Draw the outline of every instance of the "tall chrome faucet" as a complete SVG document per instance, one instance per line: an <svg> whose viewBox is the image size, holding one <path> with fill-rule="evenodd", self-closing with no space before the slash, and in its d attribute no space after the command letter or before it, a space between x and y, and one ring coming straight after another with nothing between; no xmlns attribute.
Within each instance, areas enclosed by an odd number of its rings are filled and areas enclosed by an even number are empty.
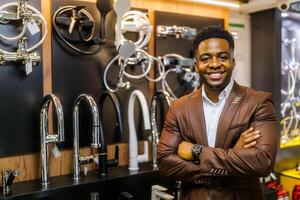
<svg viewBox="0 0 300 200"><path fill-rule="evenodd" d="M92 148L99 148L101 147L100 143L99 128L100 121L99 120L99 115L98 108L96 103L92 97L85 94L80 94L76 99L73 108L73 161L73 179L76 181L80 179L80 164L83 164L93 162L94 159L96 155L82 156L80 155L79 142L79 106L82 100L85 100L88 104L89 105L93 120L92 138L91 147Z"/></svg>
<svg viewBox="0 0 300 200"><path fill-rule="evenodd" d="M64 140L64 118L62 106L58 98L53 94L49 94L44 97L40 113L40 123L41 145L41 166L42 164L41 176L42 182L40 183L46 187L49 183L49 168L48 164L49 160L49 155L48 144L52 143L63 142ZM51 102L52 102L55 108L57 117L57 134L49 134L48 127L48 114L49 106Z"/></svg>
<svg viewBox="0 0 300 200"><path fill-rule="evenodd" d="M150 117L151 122L152 138L151 137L152 145L152 160L153 168L155 169L159 168L157 166L157 146L159 142L160 133L159 132L157 122L157 112L158 103L157 103L160 99L160 101L165 100L169 108L172 100L173 100L167 92L160 90L154 93L151 103L150 112L151 110L151 119Z"/></svg>

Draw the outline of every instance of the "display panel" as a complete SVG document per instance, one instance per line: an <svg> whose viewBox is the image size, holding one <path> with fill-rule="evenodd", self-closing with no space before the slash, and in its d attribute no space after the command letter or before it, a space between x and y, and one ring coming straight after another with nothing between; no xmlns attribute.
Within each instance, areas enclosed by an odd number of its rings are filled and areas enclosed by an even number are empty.
<svg viewBox="0 0 300 200"><path fill-rule="evenodd" d="M300 37L300 13L285 12L281 12L282 20L281 56L282 58L281 65L281 115L280 128L281 126L280 135L280 148L283 148L300 145L300 117L299 113L300 109L300 57L299 53Z"/></svg>

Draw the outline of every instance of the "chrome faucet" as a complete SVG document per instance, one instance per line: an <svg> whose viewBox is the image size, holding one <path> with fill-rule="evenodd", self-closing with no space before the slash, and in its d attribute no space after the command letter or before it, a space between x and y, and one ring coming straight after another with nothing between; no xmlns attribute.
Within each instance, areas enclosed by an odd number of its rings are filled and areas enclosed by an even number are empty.
<svg viewBox="0 0 300 200"><path fill-rule="evenodd" d="M11 187L13 182L15 178L15 177L19 175L19 171L17 170L5 169L1 171L2 179L2 183L1 188L4 196L8 196L11 195L12 191Z"/></svg>
<svg viewBox="0 0 300 200"><path fill-rule="evenodd" d="M79 142L79 106L82 100L85 100L88 104L90 108L91 114L92 112L93 124L92 137L91 148L98 148L98 149L102 146L100 145L99 126L100 122L99 119L99 115L98 108L96 103L92 97L85 94L80 94L76 99L73 108L73 161L73 179L76 181L80 179L80 165L88 163L93 162L93 161L97 155L82 156L80 155Z"/></svg>
<svg viewBox="0 0 300 200"><path fill-rule="evenodd" d="M152 185L151 190L152 188L151 196L151 200L173 200L174 198L174 196L167 193L166 194L167 188L163 187L159 185Z"/></svg>
<svg viewBox="0 0 300 200"><path fill-rule="evenodd" d="M151 113L151 125L152 135L151 139L152 145L152 159L153 169L157 170L157 146L159 142L159 137L160 135L158 129L156 120L157 118L157 111L156 113L157 107L157 103L159 99L161 100L163 100L164 99L167 103L168 106L170 106L172 99L169 94L165 91L163 91L161 90L154 93L151 103L150 111ZM161 96L161 99L160 98Z"/></svg>
<svg viewBox="0 0 300 200"><path fill-rule="evenodd" d="M47 186L49 183L49 168L48 164L49 160L48 144L53 143L59 142L63 142L64 140L64 118L62 106L58 98L53 94L49 94L44 97L40 113L40 123L41 145L41 166L42 164L41 177L42 181L41 182L42 185ZM56 134L49 134L48 127L48 114L49 106L51 102L52 102L56 110L58 128L57 129L58 133Z"/></svg>

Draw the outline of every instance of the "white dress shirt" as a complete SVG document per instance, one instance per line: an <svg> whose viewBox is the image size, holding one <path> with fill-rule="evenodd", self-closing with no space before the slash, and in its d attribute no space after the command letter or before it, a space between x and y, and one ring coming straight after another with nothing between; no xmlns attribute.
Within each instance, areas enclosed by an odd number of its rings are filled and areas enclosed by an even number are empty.
<svg viewBox="0 0 300 200"><path fill-rule="evenodd" d="M207 95L205 91L204 86L202 86L203 106L204 113L206 126L206 130L207 134L208 144L211 148L215 146L215 142L217 131L219 119L227 99L233 87L234 82L233 78L219 95L218 97L219 101L215 103L210 100Z"/></svg>

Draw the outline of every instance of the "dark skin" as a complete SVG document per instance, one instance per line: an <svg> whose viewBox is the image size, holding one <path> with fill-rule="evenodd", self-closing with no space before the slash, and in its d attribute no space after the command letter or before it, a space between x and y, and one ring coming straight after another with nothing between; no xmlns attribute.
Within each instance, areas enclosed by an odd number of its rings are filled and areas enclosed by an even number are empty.
<svg viewBox="0 0 300 200"><path fill-rule="evenodd" d="M205 40L200 43L196 52L196 69L200 76L206 93L209 99L213 102L218 102L219 100L218 96L228 84L230 82L233 70L235 65L235 61L233 57L233 50L229 46L227 40L218 38L211 38ZM241 134L239 139L233 148L235 149L244 148L250 148L256 146L256 141L260 136L260 132L251 127L245 131ZM178 156L186 160L193 160L191 149L194 144L184 141L178 146Z"/></svg>

